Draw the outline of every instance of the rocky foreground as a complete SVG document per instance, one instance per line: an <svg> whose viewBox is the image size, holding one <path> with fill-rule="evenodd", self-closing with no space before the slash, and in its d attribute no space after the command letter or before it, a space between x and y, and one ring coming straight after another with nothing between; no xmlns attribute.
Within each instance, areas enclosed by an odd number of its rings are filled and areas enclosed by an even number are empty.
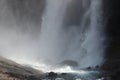
<svg viewBox="0 0 120 80"><path fill-rule="evenodd" d="M114 72L114 71L108 73L104 73L104 74L98 71L98 72L91 70L90 66L87 70L86 68L85 70L90 73L87 73L78 75L78 74L61 73L53 73L55 72L44 73L41 71L39 71L30 67L31 66L25 66L15 63L15 62L2 57L0 57L0 80L120 80L120 71L118 71L118 70Z"/></svg>
<svg viewBox="0 0 120 80"><path fill-rule="evenodd" d="M28 66L24 66L16 63L12 61L2 57L0 57L0 80L39 80L41 79L37 77L41 77L39 76L42 75L42 71L39 71Z"/></svg>

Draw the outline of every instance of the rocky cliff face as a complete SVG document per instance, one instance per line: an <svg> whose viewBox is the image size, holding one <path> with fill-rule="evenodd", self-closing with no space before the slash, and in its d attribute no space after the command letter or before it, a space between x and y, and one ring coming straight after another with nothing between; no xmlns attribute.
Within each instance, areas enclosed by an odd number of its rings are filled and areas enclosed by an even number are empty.
<svg viewBox="0 0 120 80"><path fill-rule="evenodd" d="M120 12L119 8L120 8L119 0L106 0L103 7L104 7L104 12L105 12L104 16L106 17L106 28L107 38L107 42L104 44L107 44L106 53L106 60L107 60L104 65L105 67L106 65L106 69L114 70L119 69L120 69L120 63L119 65L120 61L120 19L119 21L120 17Z"/></svg>

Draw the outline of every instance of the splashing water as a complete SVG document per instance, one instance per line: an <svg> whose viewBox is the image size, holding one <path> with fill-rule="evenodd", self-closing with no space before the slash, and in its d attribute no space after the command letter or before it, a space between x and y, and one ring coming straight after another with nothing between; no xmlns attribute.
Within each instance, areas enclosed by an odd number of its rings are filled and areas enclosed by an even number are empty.
<svg viewBox="0 0 120 80"><path fill-rule="evenodd" d="M41 28L40 39L40 55L41 53L43 54L40 58L40 59L43 57L42 61L43 60L51 64L51 62L56 64L61 62L65 60L71 60L75 61L79 63L80 67L86 67L90 66L101 65L101 64L103 60L103 45L102 43L104 38L103 37L101 34L103 32L101 28L102 28L102 15L101 11L102 1L100 0L90 0L90 3L89 0L84 0L86 1L81 0L81 5L80 9L82 9L80 13L81 13L82 17L78 17L80 18L80 24L77 26L72 25L70 26L66 26L68 27L67 30L65 30L64 21L65 14L67 10L68 5L72 5L73 0L47 0L45 12L43 16L42 24Z"/></svg>
<svg viewBox="0 0 120 80"><path fill-rule="evenodd" d="M31 22L30 21L28 17L28 21L25 21L25 23L21 22L18 17L18 23L21 23L21 25L17 25L17 16L14 16L14 13L10 7L6 4L8 0L1 0L0 9L1 10L0 15L0 33L1 37L0 42L1 55L8 57L14 60L19 63L34 65L32 67L39 66L40 69L40 65L44 64L42 68L43 68L49 71L49 69L47 66L53 67L54 66L59 65L63 62L68 61L71 65L73 61L74 62L77 62L75 63L79 65L76 67L82 68L89 67L87 66L92 66L101 65L104 59L104 54L103 56L104 48L103 42L104 40L103 28L102 7L102 0L46 0L45 7L43 14L41 19L42 19L39 25L40 28L38 32L38 26L37 26ZM60 69L59 67L59 72L60 71L67 70L71 72L73 70L69 67ZM25 25L28 28L24 29ZM21 14L19 12L15 14ZM32 13L37 13L37 11L35 12ZM54 70L54 71L58 71L58 70Z"/></svg>

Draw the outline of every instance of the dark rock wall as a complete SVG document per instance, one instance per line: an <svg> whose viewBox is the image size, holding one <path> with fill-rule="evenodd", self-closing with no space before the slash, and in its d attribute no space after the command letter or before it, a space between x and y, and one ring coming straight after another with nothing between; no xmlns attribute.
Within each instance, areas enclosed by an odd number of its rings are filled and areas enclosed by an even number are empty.
<svg viewBox="0 0 120 80"><path fill-rule="evenodd" d="M106 18L107 16L106 26L107 38L109 43L107 49L107 53L106 57L110 59L120 59L120 19L119 21L120 17L120 5L119 0L108 0L105 2L105 6L104 6L106 10Z"/></svg>
<svg viewBox="0 0 120 80"><path fill-rule="evenodd" d="M120 66L120 19L119 21L120 17L120 0L104 0L104 7L103 5L104 11L104 16L106 19L106 23L105 27L106 25L107 40L106 56L107 62L104 64L107 64L107 67L112 66L114 66L114 70L116 66Z"/></svg>

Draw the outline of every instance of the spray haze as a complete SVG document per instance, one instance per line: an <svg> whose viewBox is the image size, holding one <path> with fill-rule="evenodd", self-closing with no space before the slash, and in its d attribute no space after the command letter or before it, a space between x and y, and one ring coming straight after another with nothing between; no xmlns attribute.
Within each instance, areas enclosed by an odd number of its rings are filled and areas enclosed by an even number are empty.
<svg viewBox="0 0 120 80"><path fill-rule="evenodd" d="M1 35L0 43L0 47L1 55L12 59L15 60L20 63L27 63L25 62L32 64L32 62L36 62L40 64L55 65L59 64L63 62L67 62L66 65L70 62L74 62L75 63L80 67L85 67L99 65L103 62L104 54L103 56L104 48L103 42L104 40L103 32L102 11L102 0L47 0L44 2L40 0L39 4L41 4L41 5L38 6L38 4L36 0L32 2L26 0L20 1L11 2L7 0L0 0L0 37ZM18 6L14 6L18 4L22 4ZM43 4L40 3L45 3Z"/></svg>

